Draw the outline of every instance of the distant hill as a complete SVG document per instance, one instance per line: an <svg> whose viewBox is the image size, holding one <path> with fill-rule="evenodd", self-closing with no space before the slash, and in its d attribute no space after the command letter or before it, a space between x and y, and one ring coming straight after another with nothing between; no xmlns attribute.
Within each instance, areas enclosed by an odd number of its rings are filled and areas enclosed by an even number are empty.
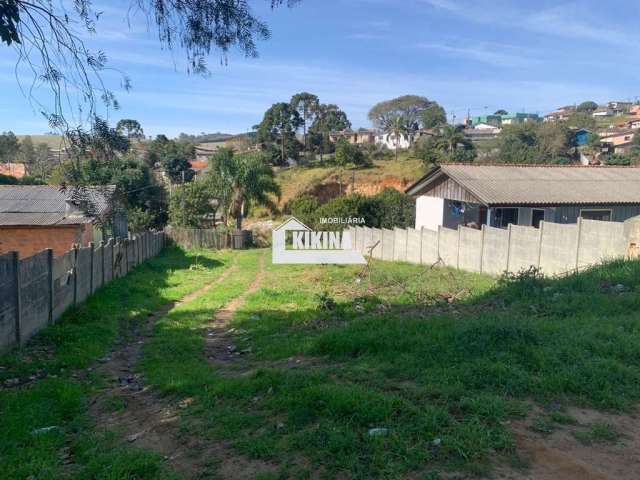
<svg viewBox="0 0 640 480"><path fill-rule="evenodd" d="M218 132L216 133L204 133L197 135L192 135L184 133L180 133L177 138L178 142L179 141L189 142L198 144L199 143L214 143L223 142L233 137L235 135Z"/></svg>
<svg viewBox="0 0 640 480"><path fill-rule="evenodd" d="M51 150L57 150L61 149L64 145L64 137L57 135L15 135L21 143L27 136L30 137L34 145L34 146L43 143L47 145Z"/></svg>

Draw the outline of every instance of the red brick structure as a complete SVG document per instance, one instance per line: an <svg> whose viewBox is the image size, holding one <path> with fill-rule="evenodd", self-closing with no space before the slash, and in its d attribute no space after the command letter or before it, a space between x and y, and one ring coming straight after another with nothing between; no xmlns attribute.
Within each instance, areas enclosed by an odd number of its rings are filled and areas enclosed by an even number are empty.
<svg viewBox="0 0 640 480"><path fill-rule="evenodd" d="M71 249L75 243L85 247L91 242L98 242L106 236L126 236L126 218L122 219L119 213L110 216L111 203L108 197L114 192L112 187L89 187L80 192L63 191L57 186L0 186L0 254L16 250L23 258L49 248L53 249L54 256L58 256ZM107 217L115 219L111 223L119 228L98 228L96 221Z"/></svg>
<svg viewBox="0 0 640 480"><path fill-rule="evenodd" d="M24 258L49 248L53 249L54 256L59 256L71 249L74 244L85 246L94 240L92 223L86 223L77 225L51 226L0 226L0 254L15 250Z"/></svg>

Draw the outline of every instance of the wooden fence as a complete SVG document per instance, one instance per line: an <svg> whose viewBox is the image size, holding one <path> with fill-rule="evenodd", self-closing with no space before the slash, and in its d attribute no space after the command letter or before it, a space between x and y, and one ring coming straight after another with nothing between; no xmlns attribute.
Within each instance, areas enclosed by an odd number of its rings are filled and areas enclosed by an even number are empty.
<svg viewBox="0 0 640 480"><path fill-rule="evenodd" d="M48 249L29 257L21 259L15 251L0 256L0 351L4 351L14 346L23 344L44 327L57 321L66 309L81 302L103 285L109 283L113 279L126 275L128 271L145 260L158 254L165 245L165 234L161 232L154 233L149 232L130 238L82 247L74 248L62 255L54 258L52 249Z"/></svg>

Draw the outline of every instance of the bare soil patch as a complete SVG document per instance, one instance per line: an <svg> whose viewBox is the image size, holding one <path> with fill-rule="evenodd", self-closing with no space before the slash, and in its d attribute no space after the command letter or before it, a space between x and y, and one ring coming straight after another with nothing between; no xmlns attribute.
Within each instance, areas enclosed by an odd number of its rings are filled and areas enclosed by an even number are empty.
<svg viewBox="0 0 640 480"><path fill-rule="evenodd" d="M541 413L539 409L523 420L512 422L510 427L516 443L517 454L524 468L502 467L495 470L492 477L498 479L521 480L637 480L640 476L640 418L634 415L616 415L583 408L569 408L566 413L578 422L574 425L563 425L547 435L534 431L531 427L535 417ZM587 445L579 441L573 434L588 430L592 426L599 423L611 425L621 436L616 442L596 442Z"/></svg>

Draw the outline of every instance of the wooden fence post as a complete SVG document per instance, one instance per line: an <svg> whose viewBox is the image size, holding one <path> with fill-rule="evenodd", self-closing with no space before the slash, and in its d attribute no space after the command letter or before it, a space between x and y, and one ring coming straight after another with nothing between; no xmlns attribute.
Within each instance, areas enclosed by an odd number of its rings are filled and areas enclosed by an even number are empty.
<svg viewBox="0 0 640 480"><path fill-rule="evenodd" d="M16 288L15 297L15 308L16 312L15 317L15 339L18 346L21 344L21 289L20 268L20 264L19 253L16 251L14 251L12 261L15 274L15 284Z"/></svg>
<svg viewBox="0 0 640 480"><path fill-rule="evenodd" d="M48 323L51 324L53 323L54 295L54 289L53 266L53 249L47 249L47 257L48 279L49 296L48 317Z"/></svg>

